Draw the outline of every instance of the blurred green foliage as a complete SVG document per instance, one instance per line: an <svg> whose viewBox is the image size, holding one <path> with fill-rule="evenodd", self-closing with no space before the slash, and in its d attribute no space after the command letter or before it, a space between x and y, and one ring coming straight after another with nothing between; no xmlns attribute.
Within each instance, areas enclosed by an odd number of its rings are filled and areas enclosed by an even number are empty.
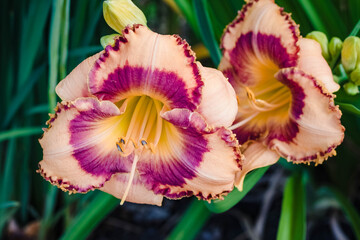
<svg viewBox="0 0 360 240"><path fill-rule="evenodd" d="M110 211L116 207L117 200L103 193L94 192L69 196L46 182L36 172L37 164L42 158L42 150L37 140L48 117L47 113L52 110L58 100L54 91L55 85L86 57L101 50L100 37L114 32L105 23L102 17L102 1L71 0L20 0L16 1L2 0L0 9L1 23L1 43L0 70L1 74L0 103L0 239L3 235L10 219L14 220L21 226L26 226L32 222L41 222L39 237L43 239L51 239L63 236L63 239L84 239ZM134 1L144 12L148 20L148 27L161 33L176 33L188 40L193 46L202 42L208 49L213 63L205 59L206 64L216 66L221 58L221 53L218 46L224 27L232 21L243 4L242 0L207 0L141 1ZM360 122L358 112L360 108L360 96L349 96L342 92L338 92L338 101L345 112L342 121L347 130L345 141L338 151L338 156L329 160L319 168L310 167L305 170L310 177L308 183L315 189L328 184L333 190L324 190L329 198L333 197L344 211L356 232L356 236L360 239L358 210L351 203L356 195L354 178L359 172ZM360 18L360 0L355 0L277 0L277 4L284 7L287 12L291 12L294 19L299 25L303 36L314 30L323 31L329 39L336 36L343 40L348 36ZM286 212L293 203L290 197L295 186L305 184L295 177L286 186L283 208ZM209 214L203 214L209 209L203 207L197 211L205 220L196 228L191 236L195 237ZM301 166L289 167L289 174L300 171ZM178 8L172 9L163 2L173 2ZM306 209L312 209L321 198L315 198L313 204ZM196 211L187 217L196 219ZM60 223L63 228L52 231ZM304 192L294 192L303 198ZM177 226L176 231L181 231L181 226ZM184 28L184 18L188 24ZM289 212L293 216L297 216L295 212ZM303 223L305 218L300 213ZM74 224L79 227L74 229Z"/></svg>

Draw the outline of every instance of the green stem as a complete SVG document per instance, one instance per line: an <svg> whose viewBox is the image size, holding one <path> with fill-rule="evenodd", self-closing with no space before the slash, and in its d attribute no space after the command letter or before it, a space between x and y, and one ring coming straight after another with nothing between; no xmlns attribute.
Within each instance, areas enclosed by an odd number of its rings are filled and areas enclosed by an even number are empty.
<svg viewBox="0 0 360 240"><path fill-rule="evenodd" d="M360 18L357 23L353 29L349 36L356 36L360 30Z"/></svg>
<svg viewBox="0 0 360 240"><path fill-rule="evenodd" d="M172 231L167 238L167 240L189 240L194 239L199 232L211 216L211 212L205 207L204 202L200 200L194 199L191 204L188 208L183 216L180 221Z"/></svg>
<svg viewBox="0 0 360 240"><path fill-rule="evenodd" d="M115 207L119 205L119 200L111 195L102 192L98 192L98 195L90 203L87 207L82 210L72 222L60 239L63 240L77 240L86 239L95 228Z"/></svg>
<svg viewBox="0 0 360 240"><path fill-rule="evenodd" d="M207 208L212 212L217 213L221 213L226 211L230 209L243 199L246 195L262 177L269 167L270 166L266 167L265 167L254 170L248 174L245 178L243 186L243 190L240 192L239 190L235 189L227 195L224 199L225 200L214 200L210 203L204 202Z"/></svg>

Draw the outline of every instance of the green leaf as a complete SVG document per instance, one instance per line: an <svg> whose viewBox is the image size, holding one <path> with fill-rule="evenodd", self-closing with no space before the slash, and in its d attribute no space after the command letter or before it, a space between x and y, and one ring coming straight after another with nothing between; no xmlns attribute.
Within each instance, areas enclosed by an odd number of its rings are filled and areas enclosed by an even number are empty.
<svg viewBox="0 0 360 240"><path fill-rule="evenodd" d="M65 0L64 7L63 5L61 18L62 20L61 25L60 48L59 53L60 51L60 60L59 67L60 79L64 79L66 76L66 66L68 54L69 29L70 7L70 0Z"/></svg>
<svg viewBox="0 0 360 240"><path fill-rule="evenodd" d="M358 0L348 0L348 6L350 13L350 17L352 18L352 22L354 23L358 21L359 24L360 18L360 10L359 12L360 6L360 1Z"/></svg>
<svg viewBox="0 0 360 240"><path fill-rule="evenodd" d="M27 136L40 134L44 131L42 131L42 127L38 126L40 127L32 127L18 128L6 131L0 132L0 142L11 138L15 138Z"/></svg>
<svg viewBox="0 0 360 240"><path fill-rule="evenodd" d="M4 209L8 208L19 207L19 202L15 201L7 201L9 202L4 202L0 203L0 209Z"/></svg>
<svg viewBox="0 0 360 240"><path fill-rule="evenodd" d="M225 200L214 200L209 203L205 202L205 204L210 211L216 213L220 213L224 212L228 210L237 204L254 186L260 179L262 177L269 167L270 166L266 167L265 167L254 170L247 175L246 175L243 186L243 191L239 191L235 189L227 195L224 199Z"/></svg>
<svg viewBox="0 0 360 240"><path fill-rule="evenodd" d="M339 105L341 110L346 111L355 115L360 116L360 109L351 104L347 103L338 103L340 102L336 103Z"/></svg>
<svg viewBox="0 0 360 240"><path fill-rule="evenodd" d="M229 1L232 6L234 9L235 10L241 10L244 4L245 4L244 0L231 0Z"/></svg>
<svg viewBox="0 0 360 240"><path fill-rule="evenodd" d="M24 21L24 25L21 33L20 50L19 77L18 87L20 89L29 77L29 73L30 74L35 62L36 55L39 51L40 45L43 40L43 36L44 30L46 24L50 9L51 3L53 1L47 0L41 0L34 4L30 4L30 9L27 17Z"/></svg>
<svg viewBox="0 0 360 240"><path fill-rule="evenodd" d="M166 239L169 240L190 240L195 239L196 236L205 224L210 217L211 213L205 206L202 200L194 199L179 222Z"/></svg>
<svg viewBox="0 0 360 240"><path fill-rule="evenodd" d="M34 86L44 72L45 72L46 66L44 63L43 65L38 68L31 74L29 78L18 91L14 98L12 98L11 103L5 117L4 121L2 125L2 128L6 128L8 126L15 115L17 111L28 96L30 92L31 93Z"/></svg>
<svg viewBox="0 0 360 240"><path fill-rule="evenodd" d="M285 187L281 213L277 236L277 240L289 239L296 240L306 240L306 209L305 186L302 174L296 173L289 178L287 182Z"/></svg>
<svg viewBox="0 0 360 240"><path fill-rule="evenodd" d="M337 36L342 38L346 36L348 33L347 27L344 22L339 12L339 8L334 5L333 1L325 0L317 0L315 1L311 1L315 8L327 31L329 35L327 36Z"/></svg>
<svg viewBox="0 0 360 240"><path fill-rule="evenodd" d="M216 40L208 9L208 4L207 0L194 0L193 3L195 11L195 15L199 26L201 26L200 30L200 34L203 42L210 52L211 58L215 66L217 66L220 62L222 55L217 41Z"/></svg>
<svg viewBox="0 0 360 240"><path fill-rule="evenodd" d="M191 27L195 33L198 38L200 35L199 31L199 27L196 21L196 19L192 5L192 0L174 0L174 1L179 8Z"/></svg>
<svg viewBox="0 0 360 240"><path fill-rule="evenodd" d="M360 28L360 18L357 23L354 27L352 31L349 36L357 36L358 32L359 34Z"/></svg>
<svg viewBox="0 0 360 240"><path fill-rule="evenodd" d="M98 192L98 194L94 200L85 208L83 209L71 223L69 228L67 228L65 232L60 239L67 240L77 240L86 239L89 235L96 227L115 207L119 205L119 200L111 195L102 192Z"/></svg>
<svg viewBox="0 0 360 240"><path fill-rule="evenodd" d="M334 188L328 187L324 187L322 190L330 192L332 195L340 205L343 211L347 217L352 227L357 238L358 239L360 239L360 216L356 209L348 199L341 192Z"/></svg>
<svg viewBox="0 0 360 240"><path fill-rule="evenodd" d="M316 10L312 0L299 0L299 2L305 13L308 17L315 30L323 32L326 34L328 34L328 32L326 30L326 28L323 22L318 14L317 10Z"/></svg>
<svg viewBox="0 0 360 240"><path fill-rule="evenodd" d="M94 54L103 50L103 49L100 45L98 46L88 46L74 49L69 51L69 57L77 57L86 55L90 55Z"/></svg>
<svg viewBox="0 0 360 240"><path fill-rule="evenodd" d="M9 142L6 153L5 164L3 172L1 174L1 179L0 198L0 202L5 202L11 200L14 190L14 184L16 167L15 162L16 144L16 140L12 138ZM5 211L8 209L2 208L4 209L0 209L0 236L7 221L9 217L11 217L14 212L15 214L15 210Z"/></svg>
<svg viewBox="0 0 360 240"><path fill-rule="evenodd" d="M1 215L0 222L0 239L2 235L3 237L2 230L3 232L3 228L10 218L12 218L14 214L15 214L18 209L19 206L11 206L13 207L3 208L5 209L0 209L0 217Z"/></svg>
<svg viewBox="0 0 360 240"><path fill-rule="evenodd" d="M74 48L79 46L80 45L82 36L84 31L86 31L86 25L85 27L86 18L87 8L89 1L87 0L76 0L74 8L73 6L74 12L72 19L73 19L70 30L72 35L71 40L71 48Z"/></svg>
<svg viewBox="0 0 360 240"><path fill-rule="evenodd" d="M215 34L215 38L217 41L219 46L220 40L220 39L226 26L233 21L237 14L237 9L233 7L231 3L229 1L209 0L208 1L208 10L213 27L213 29Z"/></svg>
<svg viewBox="0 0 360 240"><path fill-rule="evenodd" d="M60 58L59 54L60 44L62 25L62 13L66 7L65 0L53 0L52 12L50 32L49 41L49 68L50 66L49 75L49 86L48 91L49 111L52 111L56 104L56 100L55 89L58 79L59 63Z"/></svg>
<svg viewBox="0 0 360 240"><path fill-rule="evenodd" d="M342 87L340 90L335 93L336 94L335 103L339 105L341 109L342 110L357 116L359 116L360 112L360 94L358 94L354 96L348 95Z"/></svg>
<svg viewBox="0 0 360 240"><path fill-rule="evenodd" d="M56 198L58 191L57 187L50 185L50 186L47 193L45 202L43 218L41 222L41 225L39 233L39 239L41 240L46 239L46 237L48 230L51 226L51 221L50 221L53 217L53 213L55 206L56 202Z"/></svg>

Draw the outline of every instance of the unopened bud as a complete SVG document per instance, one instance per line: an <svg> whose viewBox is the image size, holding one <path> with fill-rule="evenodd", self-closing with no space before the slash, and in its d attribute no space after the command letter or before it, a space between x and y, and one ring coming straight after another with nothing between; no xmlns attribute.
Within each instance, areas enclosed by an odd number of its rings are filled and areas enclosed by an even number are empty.
<svg viewBox="0 0 360 240"><path fill-rule="evenodd" d="M349 83L344 84L344 86L343 86L345 91L346 91L347 94L351 95L355 95L359 93L359 87L352 82L347 82Z"/></svg>
<svg viewBox="0 0 360 240"><path fill-rule="evenodd" d="M329 57L328 44L328 40L327 36L323 33L318 31L314 31L308 34L307 34L306 38L312 39L316 41L320 44L322 51L322 56L327 60L329 60L330 56Z"/></svg>
<svg viewBox="0 0 360 240"><path fill-rule="evenodd" d="M337 83L341 82L340 81L339 77L337 75L333 75L333 80Z"/></svg>
<svg viewBox="0 0 360 240"><path fill-rule="evenodd" d="M350 72L354 70L360 62L360 39L357 37L352 36L347 38L346 38L343 44L343 46L341 54L341 58L342 64L347 72Z"/></svg>
<svg viewBox="0 0 360 240"><path fill-rule="evenodd" d="M331 58L333 59L339 56L341 52L343 44L343 43L340 38L336 37L332 37L330 41L328 47Z"/></svg>
<svg viewBox="0 0 360 240"><path fill-rule="evenodd" d="M106 35L102 37L101 36L100 42L103 48L104 48L109 45L112 45L112 47L115 43L115 38L119 37L121 35L117 34L112 34L110 35Z"/></svg>
<svg viewBox="0 0 360 240"><path fill-rule="evenodd" d="M109 26L117 32L121 33L124 28L129 25L135 24L139 24L146 25L146 19L142 11L130 0L108 0L103 2L103 13L105 20Z"/></svg>
<svg viewBox="0 0 360 240"><path fill-rule="evenodd" d="M352 71L350 75L350 79L355 85L360 86L360 69L359 67L357 68L353 71Z"/></svg>

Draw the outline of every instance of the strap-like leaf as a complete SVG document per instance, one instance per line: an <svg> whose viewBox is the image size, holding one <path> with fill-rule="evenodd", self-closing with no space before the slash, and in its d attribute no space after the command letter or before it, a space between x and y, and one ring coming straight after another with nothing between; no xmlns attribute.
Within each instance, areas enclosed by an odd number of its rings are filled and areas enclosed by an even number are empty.
<svg viewBox="0 0 360 240"><path fill-rule="evenodd" d="M206 205L209 210L215 213L220 213L224 212L228 210L237 204L254 186L260 179L262 177L269 167L264 167L255 170L246 175L243 186L243 191L239 191L235 189L227 195L224 199L225 200L214 200L210 203L205 202Z"/></svg>
<svg viewBox="0 0 360 240"><path fill-rule="evenodd" d="M282 205L279 227L278 226L277 240L289 239L296 240L306 240L306 209L305 186L304 181L302 175L298 173L294 173L288 180L285 187Z"/></svg>
<svg viewBox="0 0 360 240"><path fill-rule="evenodd" d="M209 14L208 9L208 5L207 0L194 0L193 5L194 3L195 14L198 24L198 26L202 26L199 29L201 37L205 45L208 49L210 53L212 61L216 67L220 63L221 57L221 52L217 41L216 40L213 28Z"/></svg>
<svg viewBox="0 0 360 240"><path fill-rule="evenodd" d="M119 205L119 200L111 195L99 191L98 196L93 199L89 205L80 212L70 225L70 226L65 232L60 239L67 240L77 240L86 239L89 235L95 228L115 207Z"/></svg>

